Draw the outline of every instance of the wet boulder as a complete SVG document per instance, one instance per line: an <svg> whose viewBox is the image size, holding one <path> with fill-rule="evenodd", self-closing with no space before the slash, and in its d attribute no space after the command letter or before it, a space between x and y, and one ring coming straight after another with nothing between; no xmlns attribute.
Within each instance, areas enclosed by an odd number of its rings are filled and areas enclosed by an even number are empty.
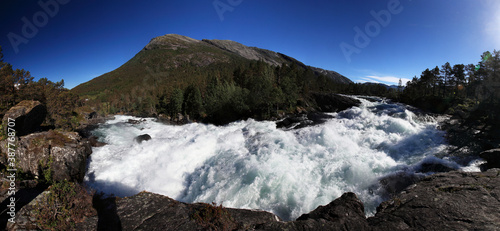
<svg viewBox="0 0 500 231"><path fill-rule="evenodd" d="M500 149L493 149L482 152L479 156L482 158L488 162L480 167L484 169L496 168L500 168Z"/></svg>
<svg viewBox="0 0 500 231"><path fill-rule="evenodd" d="M151 136L148 134L144 134L140 135L134 138L134 142L135 141L138 143L143 143L141 142L151 140Z"/></svg>
<svg viewBox="0 0 500 231"><path fill-rule="evenodd" d="M94 136L92 136L88 138L88 140L91 146L94 147L101 147L106 145L106 143L98 141L98 137Z"/></svg>
<svg viewBox="0 0 500 231"><path fill-rule="evenodd" d="M323 219L335 223L339 227L344 227L348 230L363 230L368 229L368 223L367 223L364 211L364 205L353 192L347 192L349 193L344 193L341 197L324 206L320 206L314 210L307 214L304 214L297 218L297 221L307 220L311 219L314 220L318 220Z"/></svg>
<svg viewBox="0 0 500 231"><path fill-rule="evenodd" d="M317 93L313 93L312 96L319 108L322 112L337 112L342 111L355 106L358 106L362 103L358 100L350 97L337 94Z"/></svg>
<svg viewBox="0 0 500 231"><path fill-rule="evenodd" d="M286 129L284 130L291 129L297 129L309 126L312 126L324 123L330 119L334 117L332 116L324 113L312 112L311 113L305 114L304 113L300 114L290 115L280 121L277 121L276 124L277 128Z"/></svg>
<svg viewBox="0 0 500 231"><path fill-rule="evenodd" d="M415 184L421 180L426 176L423 174L418 174L407 172L402 171L394 174L387 175L381 178L378 183L377 188L380 188L381 192L380 192L382 196L387 198L398 193L402 191L409 186Z"/></svg>
<svg viewBox="0 0 500 231"><path fill-rule="evenodd" d="M451 171L456 170L456 169L446 165L442 163L434 163L428 162L430 163L423 163L420 165L419 172L424 173L432 173L447 172Z"/></svg>
<svg viewBox="0 0 500 231"><path fill-rule="evenodd" d="M127 123L129 124L133 124L134 125L139 124L146 121L145 119L136 120L134 119L128 119Z"/></svg>

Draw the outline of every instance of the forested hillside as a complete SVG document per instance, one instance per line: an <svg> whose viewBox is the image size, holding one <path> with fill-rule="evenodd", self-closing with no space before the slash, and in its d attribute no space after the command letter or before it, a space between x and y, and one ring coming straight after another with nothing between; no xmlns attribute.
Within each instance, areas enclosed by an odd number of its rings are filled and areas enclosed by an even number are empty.
<svg viewBox="0 0 500 231"><path fill-rule="evenodd" d="M174 120L179 119L179 115L188 115L191 120L204 121L219 124L250 117L265 119L275 117L281 113L294 112L297 106L306 106L310 92L328 91L329 92L340 91L341 83L350 83L351 81L335 72L309 67L292 58L275 52L257 48L251 48L232 41L208 40L201 41L178 35L166 35L155 38L133 58L118 69L75 87L72 91L84 98L87 104L93 107L102 114L124 113L142 116L165 115Z"/></svg>

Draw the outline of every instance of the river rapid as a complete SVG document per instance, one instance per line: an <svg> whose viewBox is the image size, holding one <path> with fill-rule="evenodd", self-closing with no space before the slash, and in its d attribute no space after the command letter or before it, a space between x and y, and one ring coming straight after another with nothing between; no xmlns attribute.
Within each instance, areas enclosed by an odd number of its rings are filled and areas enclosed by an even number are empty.
<svg viewBox="0 0 500 231"><path fill-rule="evenodd" d="M439 163L452 168L470 171L478 170L473 166L461 166L445 156L447 146L443 131L438 130L439 118L412 112L406 105L387 102L381 99L369 100L357 97L363 104L338 113L331 113L333 118L322 124L293 130L276 129L276 122L248 120L235 122L222 126L193 123L180 126L167 125L150 118L138 124L126 123L130 119L141 119L129 116L118 116L102 125L93 132L106 146L93 148L85 180L94 189L118 196L130 196L144 190L168 196L182 202L214 202L229 207L266 210L274 213L285 220L291 220L318 207L329 203L346 192L355 192L364 203L366 215L373 215L377 206L385 199L379 183L381 178L400 173L419 174L422 163ZM140 143L135 142L134 137L148 133L153 139Z"/></svg>

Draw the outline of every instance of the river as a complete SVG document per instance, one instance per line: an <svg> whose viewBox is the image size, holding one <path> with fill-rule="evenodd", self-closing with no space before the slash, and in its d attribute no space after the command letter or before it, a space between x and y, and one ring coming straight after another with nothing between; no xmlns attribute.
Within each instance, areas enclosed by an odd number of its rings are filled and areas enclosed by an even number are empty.
<svg viewBox="0 0 500 231"><path fill-rule="evenodd" d="M292 220L320 205L325 205L348 191L355 192L364 203L366 215L373 215L378 204L384 199L378 182L383 177L403 172L407 174L418 174L421 163L438 162L451 168L471 170L475 168L461 166L444 156L447 146L443 131L438 130L439 118L412 112L406 105L387 102L380 99L370 101L363 98L358 98L363 104L338 113L332 113L333 118L322 124L293 130L277 129L275 122L249 120L234 122L225 126L218 126L195 123L179 126L166 125L148 117L140 124L126 123L130 119L141 119L129 116L117 116L99 127L94 133L100 140L109 144L102 147L93 148L85 180L94 189L119 196L130 196L144 190L165 195L183 202L214 202L229 207L267 210L276 214L285 220ZM134 137L148 133L153 139L140 143L135 142Z"/></svg>

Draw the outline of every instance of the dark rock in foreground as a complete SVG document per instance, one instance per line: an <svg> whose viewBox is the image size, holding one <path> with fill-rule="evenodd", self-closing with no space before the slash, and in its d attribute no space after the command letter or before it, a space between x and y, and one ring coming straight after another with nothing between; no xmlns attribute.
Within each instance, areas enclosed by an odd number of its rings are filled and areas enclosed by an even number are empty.
<svg viewBox="0 0 500 231"><path fill-rule="evenodd" d="M500 149L491 149L493 150L488 150L481 153L480 154L479 156L485 160L488 162L482 166L482 167L486 169L495 168L500 168Z"/></svg>
<svg viewBox="0 0 500 231"><path fill-rule="evenodd" d="M432 175L415 185L411 186L388 201L382 203L378 208L375 216L367 220L374 230L500 230L500 169L492 169L487 172L477 173L451 172Z"/></svg>
<svg viewBox="0 0 500 231"><path fill-rule="evenodd" d="M329 204L318 208L307 214L300 216L296 221L284 222L269 212L251 210L226 208L200 203L190 204L179 202L165 196L144 192L128 198L117 199L115 206L107 206L108 210L100 213L115 214L111 220L99 220L95 217L90 217L84 222L79 224L80 230L96 230L99 224L109 230L267 230L446 230L500 230L500 169L492 169L487 172L478 173L452 172L436 174L425 178L420 182L411 186L388 201L382 203L377 209L377 214L373 217L366 219L363 210L363 204L354 193L346 193Z"/></svg>
<svg viewBox="0 0 500 231"><path fill-rule="evenodd" d="M113 205L113 203L97 213L107 214L107 217L111 220L103 221L98 221L97 217L89 217L85 222L78 224L79 230L160 230L158 231L173 230L179 231L186 230L245 230L267 222L277 221L277 217L273 214L268 212L239 209L221 208L223 207L199 203L190 204L180 202L165 196L147 192L142 192L134 196L116 200Z"/></svg>
<svg viewBox="0 0 500 231"><path fill-rule="evenodd" d="M2 123L6 129L9 119L15 120L15 129L17 136L21 136L26 135L32 132L37 131L44 120L47 113L46 107L37 101L24 100L19 103L15 106L9 109L9 111L3 116Z"/></svg>

